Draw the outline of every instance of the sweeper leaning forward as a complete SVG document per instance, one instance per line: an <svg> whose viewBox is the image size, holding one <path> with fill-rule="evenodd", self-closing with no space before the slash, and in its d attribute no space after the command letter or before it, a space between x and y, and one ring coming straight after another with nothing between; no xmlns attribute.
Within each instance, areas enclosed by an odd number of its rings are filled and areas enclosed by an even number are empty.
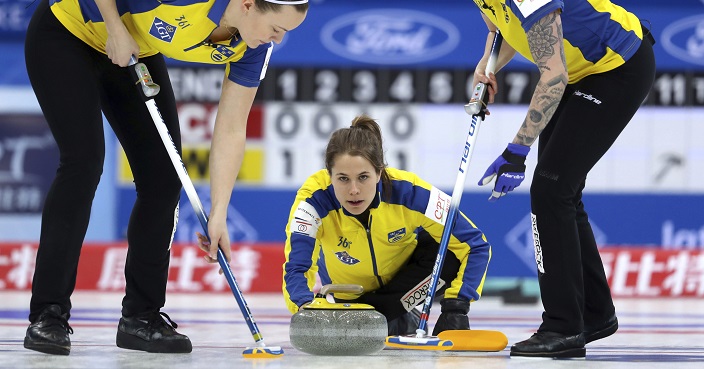
<svg viewBox="0 0 704 369"><path fill-rule="evenodd" d="M383 153L381 132L377 123L369 117L360 116L353 121L351 127L338 130L332 135L325 152L326 168L310 176L298 191L287 223L283 283L283 290L289 310L294 313L314 299L313 287L318 273L322 284L354 284L363 286L364 294L334 293L335 302L355 302L371 305L387 318L389 335L413 334L418 327L420 312L413 307L423 303L427 293L429 278L435 262L443 229L444 213L448 210L450 197L412 173L386 166ZM444 295L441 301L441 314L434 327L433 336L443 331L469 329L468 315L470 303L480 298L492 250L484 235L464 214L460 214L453 229L436 296Z"/></svg>

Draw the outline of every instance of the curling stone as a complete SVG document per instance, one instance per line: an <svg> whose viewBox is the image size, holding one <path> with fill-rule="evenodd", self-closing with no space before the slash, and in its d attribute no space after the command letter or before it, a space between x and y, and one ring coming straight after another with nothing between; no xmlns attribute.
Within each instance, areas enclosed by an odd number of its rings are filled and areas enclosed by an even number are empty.
<svg viewBox="0 0 704 369"><path fill-rule="evenodd" d="M387 320L384 315L375 310L371 305L355 303L332 303L326 300L327 293L360 293L364 290L358 285L327 285L322 287L315 299L292 316L290 327L290 341L293 347L300 351L313 355L336 356L356 356L373 354L383 349L388 332Z"/></svg>

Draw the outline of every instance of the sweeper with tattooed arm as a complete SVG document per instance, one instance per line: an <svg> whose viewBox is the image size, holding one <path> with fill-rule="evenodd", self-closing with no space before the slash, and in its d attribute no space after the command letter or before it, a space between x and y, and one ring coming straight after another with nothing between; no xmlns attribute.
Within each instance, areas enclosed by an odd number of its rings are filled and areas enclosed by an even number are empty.
<svg viewBox="0 0 704 369"><path fill-rule="evenodd" d="M489 29L484 57L477 66L474 83L490 84L490 103L497 88L495 75L482 73L490 54L488 45L497 29L504 38L497 70L516 52L533 62L540 73L526 116L513 139L480 179L479 185L493 185L490 201L497 201L520 185L525 177L525 161L532 145L537 147L538 157L530 189L530 206L537 270L543 308L542 323L533 336L512 346L510 355L523 357L582 358L586 355L585 344L614 334L619 326L604 269L582 197L588 173L612 145L634 115L651 89L655 73L655 61L652 47L654 40L649 30L636 15L608 0L535 0L529 1L475 0Z"/></svg>
<svg viewBox="0 0 704 369"><path fill-rule="evenodd" d="M387 318L389 335L413 334L418 327L420 312L413 307L424 302L435 262L443 229L442 219L449 206L450 197L413 173L385 166L380 127L374 120L366 116L356 117L350 127L341 129L333 133L325 152L325 169L311 175L297 192L286 229L287 238L285 247L286 261L283 267L283 290L288 308L293 314L315 298L313 290L318 273L323 284L354 284L363 286L364 294L334 293L335 302L353 302L371 305ZM464 214L459 215L453 230L443 267L437 296L444 294L441 302L441 314L434 327L433 336L445 330L469 330L468 314L471 303L480 298L492 250L484 235Z"/></svg>

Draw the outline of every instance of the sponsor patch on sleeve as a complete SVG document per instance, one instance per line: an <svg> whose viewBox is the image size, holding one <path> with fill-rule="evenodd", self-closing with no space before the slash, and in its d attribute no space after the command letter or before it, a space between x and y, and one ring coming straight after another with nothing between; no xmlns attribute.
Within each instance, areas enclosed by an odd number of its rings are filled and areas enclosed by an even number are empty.
<svg viewBox="0 0 704 369"><path fill-rule="evenodd" d="M425 215L429 218L439 223L440 224L444 225L450 205L451 196L444 193L444 192L433 186L431 189L430 194L429 201L426 208Z"/></svg>
<svg viewBox="0 0 704 369"><path fill-rule="evenodd" d="M553 0L513 0L519 10L524 18L528 18L532 14L545 5L551 2Z"/></svg>
<svg viewBox="0 0 704 369"><path fill-rule="evenodd" d="M321 220L317 212L314 207L305 201L301 201L298 205L290 224L289 228L292 233L300 234L315 238L319 227L321 223Z"/></svg>

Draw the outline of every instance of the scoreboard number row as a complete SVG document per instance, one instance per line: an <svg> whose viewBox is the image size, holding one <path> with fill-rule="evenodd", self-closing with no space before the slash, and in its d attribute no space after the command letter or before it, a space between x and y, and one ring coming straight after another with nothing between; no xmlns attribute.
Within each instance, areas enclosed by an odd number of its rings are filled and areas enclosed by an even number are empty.
<svg viewBox="0 0 704 369"><path fill-rule="evenodd" d="M288 69L270 70L267 77L263 82L259 99L266 101L310 102L331 103L335 102L372 103L428 103L437 104L466 103L472 93L473 75L472 71L462 70L438 70L416 69L399 70L383 69ZM704 73L682 72L658 72L652 90L645 104L660 106L704 106ZM529 104L535 85L540 78L537 72L527 71L505 70L498 75L499 88L495 101L504 104Z"/></svg>
<svg viewBox="0 0 704 369"><path fill-rule="evenodd" d="M471 95L474 71L462 69L386 69L378 68L360 69L338 68L276 68L270 67L258 90L256 99L260 102L276 101L280 102L355 103L365 104L382 103L422 103L441 104L466 103ZM659 106L704 106L704 72L682 71L674 72L658 71L655 82L645 104ZM210 67L197 68L168 68L177 102L218 102L222 86L223 70ZM496 104L529 104L533 89L539 78L538 72L531 70L502 70L498 76L499 89L495 100Z"/></svg>

